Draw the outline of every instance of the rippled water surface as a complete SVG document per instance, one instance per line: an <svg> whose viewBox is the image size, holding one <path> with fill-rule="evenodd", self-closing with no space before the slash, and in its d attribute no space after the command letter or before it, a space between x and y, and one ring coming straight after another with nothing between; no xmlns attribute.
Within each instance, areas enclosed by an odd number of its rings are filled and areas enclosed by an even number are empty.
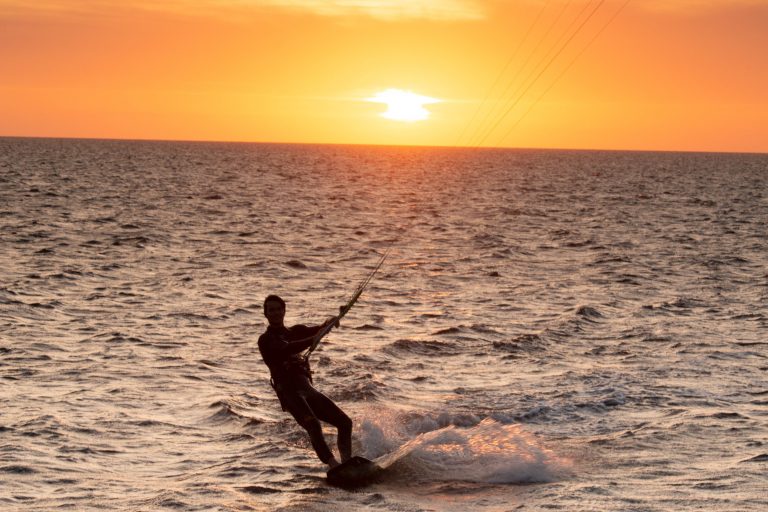
<svg viewBox="0 0 768 512"><path fill-rule="evenodd" d="M490 150L13 139L0 139L0 506L4 510L507 511L511 510L764 511L768 506L768 236L768 155ZM315 383L354 418L356 452L391 463L381 482L356 493L330 488L302 430L278 407L255 343L264 326L260 303L269 292L288 300L288 323L315 323L334 313L387 248L393 252L362 299L314 355Z"/></svg>

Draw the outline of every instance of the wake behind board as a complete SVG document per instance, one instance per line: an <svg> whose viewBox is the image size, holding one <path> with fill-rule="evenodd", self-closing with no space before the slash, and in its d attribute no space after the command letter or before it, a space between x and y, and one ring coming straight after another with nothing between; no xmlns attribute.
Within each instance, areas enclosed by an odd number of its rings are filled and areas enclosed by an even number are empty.
<svg viewBox="0 0 768 512"><path fill-rule="evenodd" d="M331 485L343 488L357 488L372 484L380 477L383 470L378 464L363 457L356 456L331 469L327 473L327 482Z"/></svg>

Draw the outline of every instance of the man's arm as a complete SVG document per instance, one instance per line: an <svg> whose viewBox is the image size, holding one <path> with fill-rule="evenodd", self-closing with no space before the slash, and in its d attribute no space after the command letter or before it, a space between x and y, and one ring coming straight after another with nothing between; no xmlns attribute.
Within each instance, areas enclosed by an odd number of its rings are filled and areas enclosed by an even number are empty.
<svg viewBox="0 0 768 512"><path fill-rule="evenodd" d="M301 339L297 341L305 341L308 337L309 341L309 344L301 349L302 350L311 347L317 337L318 336L327 334L330 331L329 326L339 327L339 321L338 317L330 317L322 324L308 327L303 325L295 326L292 330L301 333L296 335Z"/></svg>
<svg viewBox="0 0 768 512"><path fill-rule="evenodd" d="M331 317L322 324L313 326L298 325L294 326L290 329L290 340L281 339L275 336L265 334L260 337L259 346L263 356L271 360L283 360L290 356L301 352L309 348L313 343L315 336L330 323L337 322L337 317Z"/></svg>
<svg viewBox="0 0 768 512"><path fill-rule="evenodd" d="M258 345L263 358L268 365L280 364L294 354L300 353L311 345L313 338L311 334L307 337L303 337L293 340L285 340L277 336L265 334L260 337Z"/></svg>
<svg viewBox="0 0 768 512"><path fill-rule="evenodd" d="M275 343L277 350L284 356L286 356L302 352L311 346L316 335L330 323L336 320L332 317L322 324L313 326L299 325L293 326L290 330L290 340L280 340L280 343Z"/></svg>
<svg viewBox="0 0 768 512"><path fill-rule="evenodd" d="M283 341L282 352L286 355L290 355L302 352L311 346L314 334L320 329L309 328L310 332L306 334L302 333L300 338L292 341Z"/></svg>

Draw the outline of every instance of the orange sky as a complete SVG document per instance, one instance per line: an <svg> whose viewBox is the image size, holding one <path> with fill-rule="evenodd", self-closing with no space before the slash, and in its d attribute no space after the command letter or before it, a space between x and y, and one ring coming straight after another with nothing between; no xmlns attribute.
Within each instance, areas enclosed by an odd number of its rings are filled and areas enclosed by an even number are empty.
<svg viewBox="0 0 768 512"><path fill-rule="evenodd" d="M632 0L600 34L624 0L199 0L0 0L0 135L120 138L537 147L768 152L768 0ZM392 87L443 100L425 107L433 114L427 120L405 123L380 116L386 106L364 100ZM595 12L568 43L570 36L593 8Z"/></svg>

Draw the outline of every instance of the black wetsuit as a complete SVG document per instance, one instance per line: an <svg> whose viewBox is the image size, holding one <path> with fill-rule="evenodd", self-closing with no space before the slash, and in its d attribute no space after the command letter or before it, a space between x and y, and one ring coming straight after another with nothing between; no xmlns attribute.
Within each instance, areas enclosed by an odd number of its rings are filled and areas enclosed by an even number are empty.
<svg viewBox="0 0 768 512"><path fill-rule="evenodd" d="M333 425L338 429L338 444L342 459L350 458L351 454L351 442L352 422L348 416L328 398L313 387L309 365L299 354L311 345L313 337L323 326L308 327L301 324L290 328L269 326L259 339L258 344L261 354L271 373L271 381L283 409L291 414L300 425L308 432L314 449L322 462L327 463L333 455L323 437L321 426L318 420L324 421Z"/></svg>

